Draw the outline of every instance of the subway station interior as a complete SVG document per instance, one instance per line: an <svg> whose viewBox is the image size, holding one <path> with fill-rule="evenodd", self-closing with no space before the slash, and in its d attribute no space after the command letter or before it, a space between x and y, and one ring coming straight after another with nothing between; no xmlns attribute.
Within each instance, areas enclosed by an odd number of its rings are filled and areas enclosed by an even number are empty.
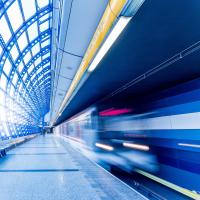
<svg viewBox="0 0 200 200"><path fill-rule="evenodd" d="M200 200L200 0L0 0L0 200L148 200L188 200L193 199Z"/></svg>

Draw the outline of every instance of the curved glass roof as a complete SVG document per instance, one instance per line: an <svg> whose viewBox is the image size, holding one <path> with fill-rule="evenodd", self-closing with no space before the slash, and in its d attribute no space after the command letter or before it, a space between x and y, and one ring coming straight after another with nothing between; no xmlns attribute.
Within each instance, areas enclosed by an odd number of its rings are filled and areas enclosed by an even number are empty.
<svg viewBox="0 0 200 200"><path fill-rule="evenodd" d="M3 138L15 137L29 134L39 132L44 116L49 110L50 104L51 82L51 54L50 50L51 46L51 28L52 8L52 4L51 0L1 0L0 3L0 114L0 133Z"/></svg>

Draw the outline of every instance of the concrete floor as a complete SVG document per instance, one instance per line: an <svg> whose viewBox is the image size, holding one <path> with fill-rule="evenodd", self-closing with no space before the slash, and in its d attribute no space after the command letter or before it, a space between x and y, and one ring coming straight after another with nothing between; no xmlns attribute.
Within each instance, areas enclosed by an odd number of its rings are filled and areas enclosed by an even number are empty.
<svg viewBox="0 0 200 200"><path fill-rule="evenodd" d="M146 199L124 184L104 170L93 163L71 147L69 144L61 139L54 136L49 135L44 137L40 136L27 142L8 152L8 155L4 158L0 160L0 199L5 200L68 200L66 199L75 200L106 200L117 199L124 200L128 199L135 200Z"/></svg>

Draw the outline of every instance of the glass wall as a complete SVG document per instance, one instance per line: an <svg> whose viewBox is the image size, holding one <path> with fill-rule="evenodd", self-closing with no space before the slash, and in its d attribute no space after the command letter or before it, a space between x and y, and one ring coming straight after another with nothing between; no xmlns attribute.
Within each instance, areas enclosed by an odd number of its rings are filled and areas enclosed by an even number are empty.
<svg viewBox="0 0 200 200"><path fill-rule="evenodd" d="M30 134L39 132L45 114L49 111L51 87L51 70L50 66L51 48L51 30L52 8L52 4L51 0L2 0L0 3L0 135L2 139L6 139Z"/></svg>

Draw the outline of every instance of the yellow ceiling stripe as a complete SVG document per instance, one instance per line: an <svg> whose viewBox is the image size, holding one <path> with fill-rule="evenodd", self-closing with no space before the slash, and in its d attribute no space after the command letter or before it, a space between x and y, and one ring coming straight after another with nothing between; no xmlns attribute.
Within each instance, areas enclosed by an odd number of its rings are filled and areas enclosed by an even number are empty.
<svg viewBox="0 0 200 200"><path fill-rule="evenodd" d="M80 80L84 73L87 69L88 68L90 63L94 57L97 52L97 51L103 42L110 29L114 23L116 19L117 15L118 16L125 5L127 1L128 0L110 0L110 1L97 28L95 32L87 50L82 61L78 70L72 82L68 91L57 114L61 113L63 110L66 104ZM60 115L57 115L57 119L58 117Z"/></svg>

